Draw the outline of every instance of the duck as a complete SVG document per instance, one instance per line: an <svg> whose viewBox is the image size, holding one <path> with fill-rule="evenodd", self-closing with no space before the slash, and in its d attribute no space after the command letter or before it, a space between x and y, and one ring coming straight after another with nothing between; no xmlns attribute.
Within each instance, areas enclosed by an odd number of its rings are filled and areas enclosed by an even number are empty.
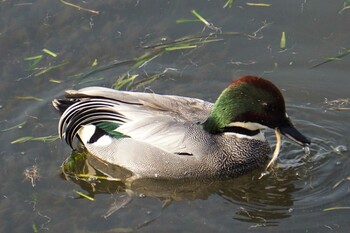
<svg viewBox="0 0 350 233"><path fill-rule="evenodd" d="M267 140L263 134L266 129L278 130L281 134L303 147L309 146L311 141L296 129L286 112L284 99L279 89L271 82L260 77L247 75L239 78L228 85L222 92L214 103L195 98L142 92L123 91L102 87L88 87L78 90L66 90L64 98L52 100L52 104L61 114L58 124L58 131L60 138L65 140L71 148L76 149L79 145L87 151L89 155L108 165L120 167L132 173L133 178L159 178L168 179L201 178L223 179L239 176L263 166L271 154L271 149Z"/></svg>

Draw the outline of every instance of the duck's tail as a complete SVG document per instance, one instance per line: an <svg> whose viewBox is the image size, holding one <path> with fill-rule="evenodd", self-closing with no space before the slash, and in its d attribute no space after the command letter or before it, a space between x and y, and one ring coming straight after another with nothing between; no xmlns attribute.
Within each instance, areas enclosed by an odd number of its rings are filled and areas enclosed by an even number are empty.
<svg viewBox="0 0 350 233"><path fill-rule="evenodd" d="M77 101L66 99L54 99L52 102L52 104L56 110L57 110L62 114L64 113L66 109L76 102Z"/></svg>
<svg viewBox="0 0 350 233"><path fill-rule="evenodd" d="M73 149L73 141L81 127L86 125L97 124L105 122L112 123L114 128L118 125L122 124L124 117L113 107L120 103L116 100L110 99L110 98L90 96L88 95L82 94L78 91L68 91L65 99L56 99L52 101L53 106L62 113L61 117L58 124L58 132L60 137L65 139L65 140ZM109 132L106 130L102 127L103 131Z"/></svg>

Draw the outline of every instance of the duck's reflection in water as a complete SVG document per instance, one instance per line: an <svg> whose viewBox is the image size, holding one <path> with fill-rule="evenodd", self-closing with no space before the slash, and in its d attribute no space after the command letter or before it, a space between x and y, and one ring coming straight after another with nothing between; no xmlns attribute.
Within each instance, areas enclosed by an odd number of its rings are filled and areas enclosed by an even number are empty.
<svg viewBox="0 0 350 233"><path fill-rule="evenodd" d="M74 169L68 171L64 163L65 173L65 177L80 185L82 189L86 190L92 197L100 193L110 193L120 195L116 202L114 202L110 210L107 211L103 217L108 217L121 208L126 206L133 198L146 196L160 199L163 203L162 208L172 203L172 201L206 200L213 195L218 195L234 209L232 218L241 221L250 222L258 226L278 225L280 219L286 218L290 216L293 210L293 194L296 190L293 184L294 178L289 174L282 174L289 171L282 171L259 178L263 170L259 169L245 175L227 180L217 180L179 179L175 180L157 179L130 179L131 173L119 167L105 164L91 156L87 156L87 160L75 160ZM82 152L73 151L72 158L82 155Z"/></svg>

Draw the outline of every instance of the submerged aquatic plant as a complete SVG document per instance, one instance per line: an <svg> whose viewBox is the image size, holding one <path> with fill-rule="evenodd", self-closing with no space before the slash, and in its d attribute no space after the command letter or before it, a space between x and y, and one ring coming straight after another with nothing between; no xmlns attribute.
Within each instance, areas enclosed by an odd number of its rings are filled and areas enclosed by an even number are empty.
<svg viewBox="0 0 350 233"><path fill-rule="evenodd" d="M83 174L84 172L84 167L87 156L87 154L85 153L74 150L71 155L71 156L66 159L63 163L61 167L62 167L62 172L65 176L66 178L71 177L77 178L76 174Z"/></svg>
<svg viewBox="0 0 350 233"><path fill-rule="evenodd" d="M36 165L32 165L32 166L25 169L23 173L24 177L25 175L25 180L30 181L30 182L33 188L34 187L36 186L36 182L41 178L39 172L38 166Z"/></svg>

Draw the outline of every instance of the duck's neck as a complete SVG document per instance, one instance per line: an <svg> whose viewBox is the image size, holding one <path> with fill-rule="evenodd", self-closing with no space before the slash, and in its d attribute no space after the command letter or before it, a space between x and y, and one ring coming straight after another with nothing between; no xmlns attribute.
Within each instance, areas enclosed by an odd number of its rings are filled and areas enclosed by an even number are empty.
<svg viewBox="0 0 350 233"><path fill-rule="evenodd" d="M235 90L229 87L224 90L216 101L209 117L203 124L204 129L208 132L212 134L222 133L227 126L232 122L232 120L237 113L239 113L235 103L232 102L234 98L231 98L236 95Z"/></svg>

